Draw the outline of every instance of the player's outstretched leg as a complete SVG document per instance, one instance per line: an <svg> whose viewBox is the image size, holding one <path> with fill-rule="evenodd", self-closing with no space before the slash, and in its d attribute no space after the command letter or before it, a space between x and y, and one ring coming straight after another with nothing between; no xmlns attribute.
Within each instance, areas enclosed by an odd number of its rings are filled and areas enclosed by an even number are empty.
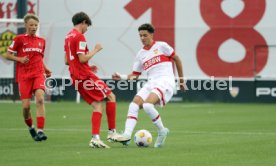
<svg viewBox="0 0 276 166"><path fill-rule="evenodd" d="M166 138L169 132L170 131L166 128L164 126L161 119L160 115L156 109L155 109L153 104L149 103L145 103L144 102L143 107L145 111L149 116L151 119L153 123L158 129L158 136L154 146L156 148L162 147L160 146L164 145Z"/></svg>
<svg viewBox="0 0 276 166"><path fill-rule="evenodd" d="M102 116L102 111L101 113L102 107L101 102L93 102L92 105L94 109L94 113L93 111L91 118L92 129L91 134L92 132L92 138L89 143L89 147L94 148L111 148L102 141L101 141L99 133L100 133L101 122Z"/></svg>
<svg viewBox="0 0 276 166"><path fill-rule="evenodd" d="M116 131L116 96L111 92L107 97L106 108L106 112L108 125L108 129L107 140L109 142L113 142L111 138L115 136L116 136L117 132Z"/></svg>
<svg viewBox="0 0 276 166"><path fill-rule="evenodd" d="M132 133L136 125L138 116L139 106L139 105L134 102L131 102L129 106L127 117L127 119L125 123L125 129L123 134L119 134L113 135L110 139L114 142L118 142L123 144L124 145L128 145L130 142ZM137 96L136 98L138 98ZM134 99L135 101L135 98Z"/></svg>

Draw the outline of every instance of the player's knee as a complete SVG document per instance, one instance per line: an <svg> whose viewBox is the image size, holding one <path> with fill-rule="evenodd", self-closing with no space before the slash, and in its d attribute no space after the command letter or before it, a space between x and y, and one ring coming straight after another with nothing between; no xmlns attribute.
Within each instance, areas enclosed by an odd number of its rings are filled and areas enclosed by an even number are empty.
<svg viewBox="0 0 276 166"><path fill-rule="evenodd" d="M30 109L30 101L28 100L22 100L22 108L24 112L31 110Z"/></svg>
<svg viewBox="0 0 276 166"><path fill-rule="evenodd" d="M116 98L115 94L111 92L107 97L107 101L114 102L116 102Z"/></svg>
<svg viewBox="0 0 276 166"><path fill-rule="evenodd" d="M141 110L142 107L143 109L143 104L144 102L142 98L138 96L135 96L132 102L133 103L137 104Z"/></svg>
<svg viewBox="0 0 276 166"><path fill-rule="evenodd" d="M97 101L95 101L91 104L93 108L93 112L101 112L102 114L103 106L102 108L102 103Z"/></svg>
<svg viewBox="0 0 276 166"><path fill-rule="evenodd" d="M36 104L39 105L43 105L44 103L44 98L43 97L40 97L36 98Z"/></svg>
<svg viewBox="0 0 276 166"><path fill-rule="evenodd" d="M30 103L25 103L22 105L23 111L23 113L31 111L30 110Z"/></svg>

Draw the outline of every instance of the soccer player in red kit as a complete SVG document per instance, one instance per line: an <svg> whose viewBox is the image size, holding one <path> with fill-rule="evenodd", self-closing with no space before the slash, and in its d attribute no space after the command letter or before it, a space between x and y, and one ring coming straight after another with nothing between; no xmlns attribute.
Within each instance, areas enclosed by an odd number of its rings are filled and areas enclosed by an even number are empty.
<svg viewBox="0 0 276 166"><path fill-rule="evenodd" d="M45 121L45 112L44 99L45 83L44 85L45 77L45 73L47 78L51 75L51 71L48 69L43 61L45 46L45 39L44 39L35 35L38 27L39 19L36 15L28 14L24 17L24 21L26 30L26 34L17 35L10 46L9 46L7 54L4 56L9 60L16 61L16 82L18 82L20 95L20 99L22 100L23 116L25 120L26 125L29 127L29 131L32 137L36 141L43 141L47 139L47 137L43 132ZM30 108L30 101L34 93L36 101L36 112L37 128L37 132L33 125L31 113Z"/></svg>
<svg viewBox="0 0 276 166"><path fill-rule="evenodd" d="M105 83L96 76L89 65L88 66L88 61L98 52L102 49L101 43L96 44L95 48L91 51L88 50L87 43L85 38L83 34L86 32L88 27L92 24L90 19L88 15L84 12L80 12L75 14L72 18L72 20L74 27L67 35L65 39L65 43L64 47L65 53L65 62L69 67L70 75L76 90L78 90L83 99L93 108L93 112L91 117L92 131L92 138L89 144L90 147L95 148L109 148L100 138L100 130L102 115L103 106L101 101L106 100L106 112L108 124L108 140L116 134L115 124L116 108L116 101L115 96Z"/></svg>

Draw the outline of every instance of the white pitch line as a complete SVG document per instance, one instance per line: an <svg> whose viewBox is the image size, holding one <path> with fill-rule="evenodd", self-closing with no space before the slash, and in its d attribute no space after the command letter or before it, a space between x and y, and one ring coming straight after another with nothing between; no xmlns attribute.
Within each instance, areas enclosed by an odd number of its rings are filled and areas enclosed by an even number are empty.
<svg viewBox="0 0 276 166"><path fill-rule="evenodd" d="M235 132L217 131L209 131L211 132L203 131L187 131L175 130L171 130L171 133L191 134L208 135L254 135L274 135L272 136L276 135L276 133L274 132L257 132L259 131L253 132ZM74 128L70 129L62 129L46 128L45 131L51 131L68 132L89 132L92 130L90 129L78 129ZM27 131L27 129L25 128L0 128L0 131ZM107 130L106 130L102 130L100 131L107 132ZM153 133L157 131L149 131Z"/></svg>

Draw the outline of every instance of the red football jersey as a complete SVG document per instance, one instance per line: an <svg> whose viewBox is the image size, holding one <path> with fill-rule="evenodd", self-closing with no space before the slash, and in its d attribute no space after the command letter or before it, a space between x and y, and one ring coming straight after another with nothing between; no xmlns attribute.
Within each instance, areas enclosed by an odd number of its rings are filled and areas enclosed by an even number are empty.
<svg viewBox="0 0 276 166"><path fill-rule="evenodd" d="M16 80L18 81L36 77L42 75L40 74L44 74L44 68L43 61L45 46L45 39L42 38L37 36L30 36L26 34L24 34L16 36L11 45L9 46L8 51L14 53L16 53L18 57L21 57L28 56L29 60L29 63L25 64L23 64L19 62L16 63Z"/></svg>
<svg viewBox="0 0 276 166"><path fill-rule="evenodd" d="M78 54L80 54L81 53L86 55L87 54L89 50L88 49L86 40L83 34L82 34L75 29L72 29L67 35L65 39L64 51L65 51L67 58L67 59L69 66L69 70L71 74L71 77L75 78L73 79L78 79L82 80L87 79L90 75L94 75L90 68L88 64L88 62L84 63L80 63L78 56Z"/></svg>

